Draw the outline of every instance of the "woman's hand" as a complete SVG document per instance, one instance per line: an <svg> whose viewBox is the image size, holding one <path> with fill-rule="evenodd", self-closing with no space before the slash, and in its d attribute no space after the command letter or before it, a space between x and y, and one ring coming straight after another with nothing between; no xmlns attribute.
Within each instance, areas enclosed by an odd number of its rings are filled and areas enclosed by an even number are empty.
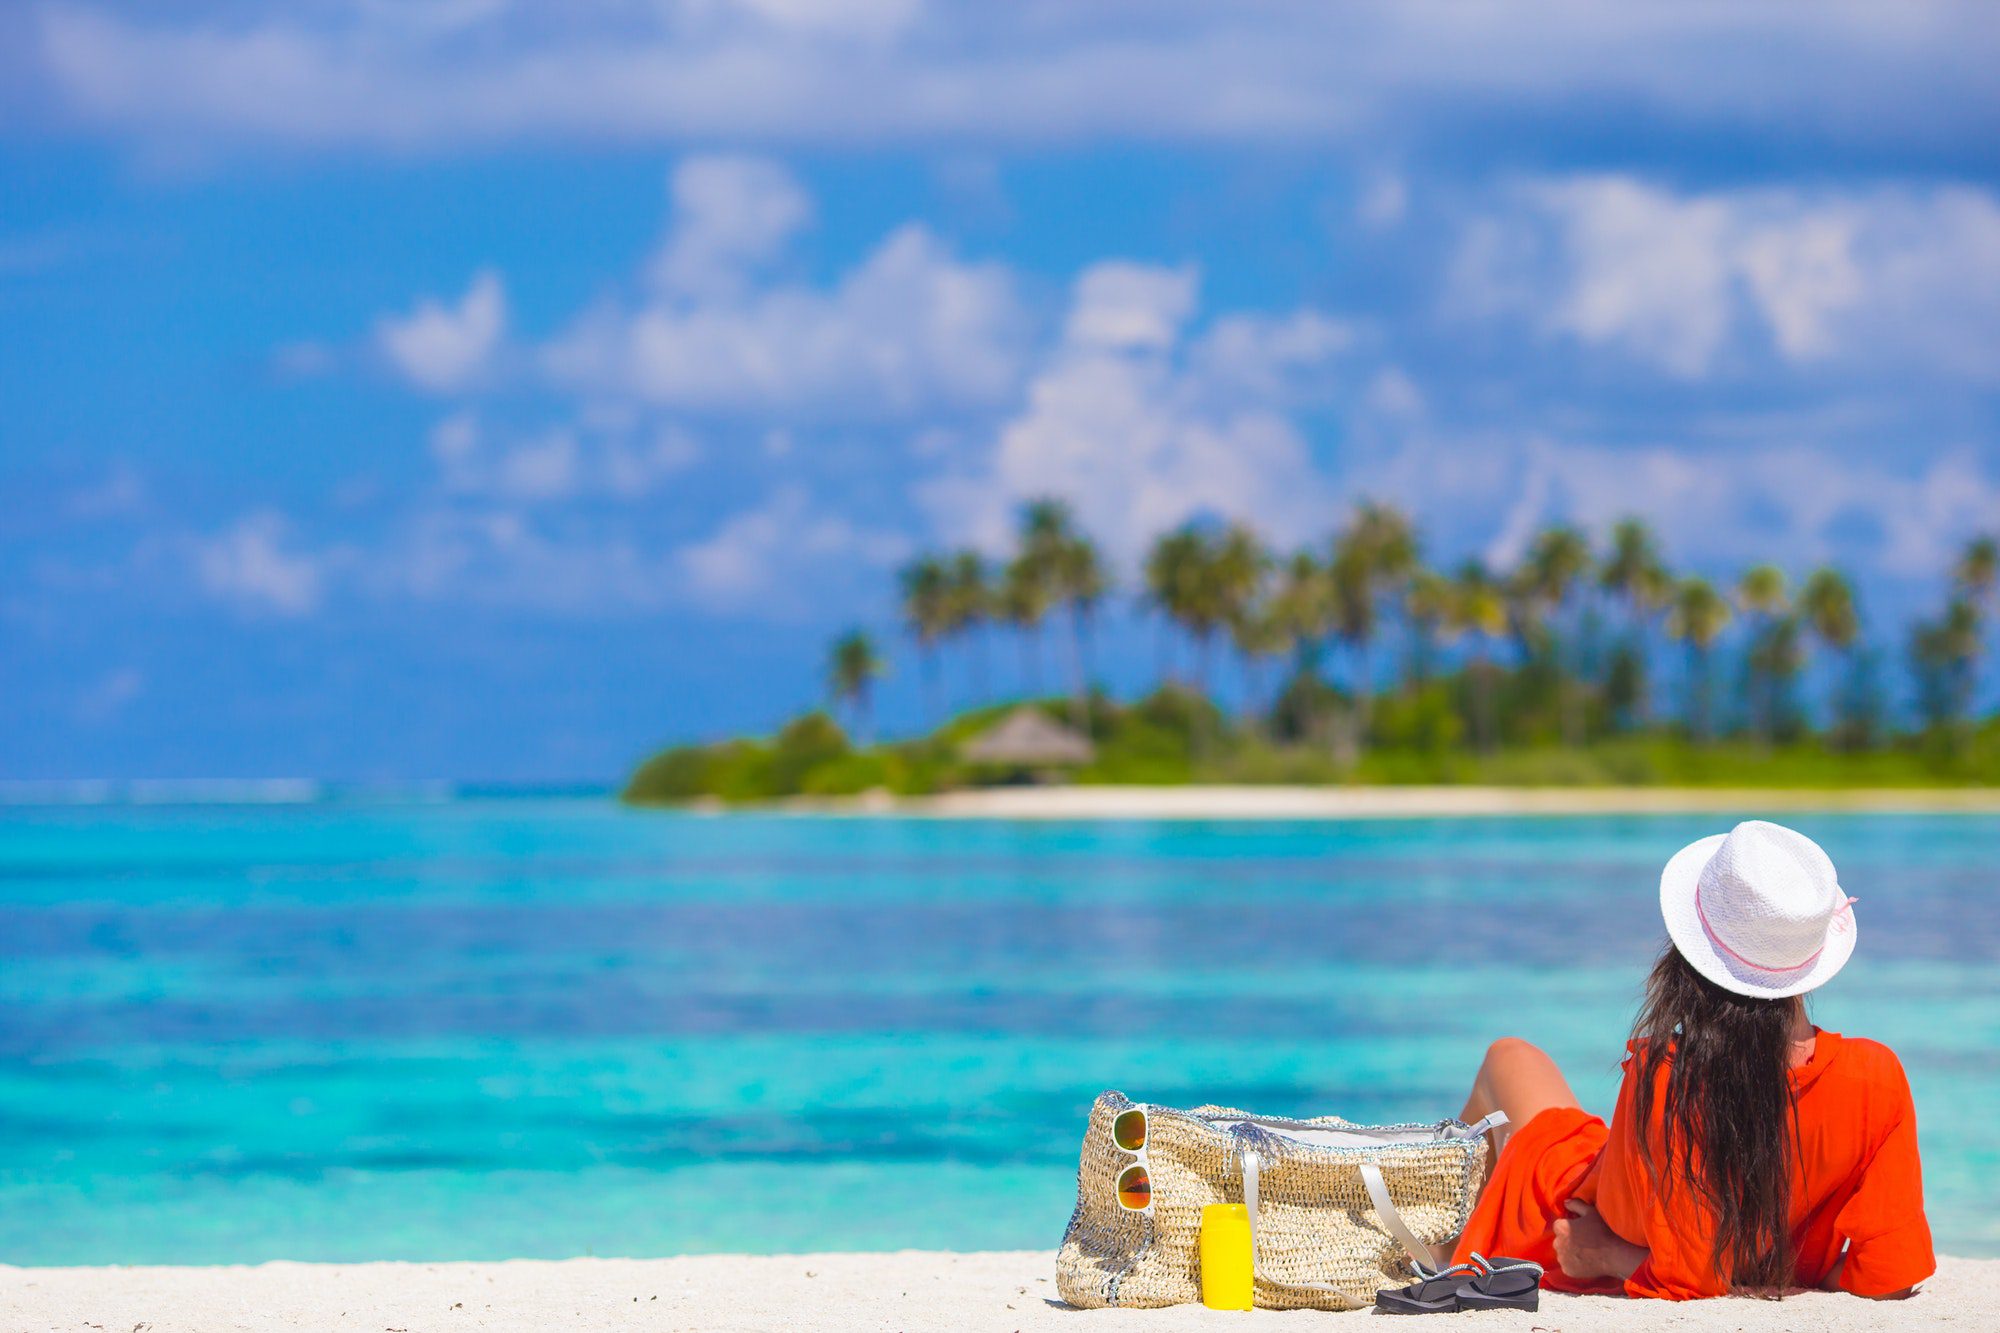
<svg viewBox="0 0 2000 1333"><path fill-rule="evenodd" d="M1648 1256L1648 1250L1625 1240L1610 1229L1593 1206L1573 1198L1567 1205L1570 1216L1554 1223L1554 1249L1558 1264L1565 1275L1573 1279L1615 1278L1622 1281L1628 1278Z"/></svg>

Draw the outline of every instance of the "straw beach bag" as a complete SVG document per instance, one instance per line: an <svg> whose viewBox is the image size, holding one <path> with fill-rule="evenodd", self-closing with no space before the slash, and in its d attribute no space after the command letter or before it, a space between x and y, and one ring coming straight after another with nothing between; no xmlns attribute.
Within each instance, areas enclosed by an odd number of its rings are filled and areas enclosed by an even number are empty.
<svg viewBox="0 0 2000 1333"><path fill-rule="evenodd" d="M1414 1262L1440 1267L1438 1249L1462 1232L1486 1174L1486 1134L1504 1115L1468 1127L1455 1119L1428 1125L1362 1126L1334 1117L1300 1120L1258 1116L1214 1105L1185 1110L1134 1103L1110 1090L1095 1101L1082 1147L1077 1204L1058 1255L1057 1283L1062 1299L1077 1307L1157 1307L1200 1300L1198 1236L1205 1204L1244 1203L1250 1215L1257 1307L1344 1309L1370 1305L1377 1289L1411 1282ZM1139 1212L1119 1202L1120 1175L1142 1160L1150 1179L1149 1206ZM1122 1112L1145 1112L1144 1155L1117 1145L1112 1128Z"/></svg>

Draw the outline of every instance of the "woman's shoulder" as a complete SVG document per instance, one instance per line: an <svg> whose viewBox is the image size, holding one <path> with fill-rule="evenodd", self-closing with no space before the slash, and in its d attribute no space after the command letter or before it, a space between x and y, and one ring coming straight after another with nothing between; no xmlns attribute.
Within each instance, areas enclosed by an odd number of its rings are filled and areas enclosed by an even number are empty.
<svg viewBox="0 0 2000 1333"><path fill-rule="evenodd" d="M1834 1047L1827 1055L1825 1074L1847 1084L1863 1083L1908 1097L1908 1080L1899 1058L1888 1045L1868 1038L1821 1032L1818 1040Z"/></svg>
<svg viewBox="0 0 2000 1333"><path fill-rule="evenodd" d="M1900 1066L1899 1059L1887 1044L1870 1038L1849 1034L1828 1032L1823 1030L1818 1034L1822 1038L1831 1038L1839 1043L1843 1057L1853 1059Z"/></svg>
<svg viewBox="0 0 2000 1333"><path fill-rule="evenodd" d="M1888 1045L1875 1040L1820 1030L1818 1034L1819 1045L1807 1068L1819 1067L1815 1072L1820 1076L1836 1073L1842 1080L1864 1082L1907 1089L1907 1079L1899 1058ZM1621 1063L1628 1077L1643 1065L1647 1043L1641 1038L1626 1042L1627 1055ZM1673 1054L1670 1047L1659 1062L1662 1075Z"/></svg>

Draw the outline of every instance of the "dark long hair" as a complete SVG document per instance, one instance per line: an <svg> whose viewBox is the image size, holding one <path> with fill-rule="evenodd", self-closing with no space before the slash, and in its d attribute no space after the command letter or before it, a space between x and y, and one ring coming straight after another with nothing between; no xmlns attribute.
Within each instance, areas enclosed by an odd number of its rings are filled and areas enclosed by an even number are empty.
<svg viewBox="0 0 2000 1333"><path fill-rule="evenodd" d="M1753 998L1732 993L1701 976L1669 943L1653 967L1633 1034L1637 1045L1634 1110L1643 1160L1657 1195L1664 1201L1676 1188L1690 1188L1715 1221L1712 1261L1734 1290L1779 1297L1794 1278L1789 1219L1791 1173L1797 1153L1796 1093L1789 1075L1792 1021L1800 1000ZM1669 1066L1663 1098L1657 1096L1657 1074L1662 1063ZM1652 1132L1656 1100L1660 1111L1659 1133Z"/></svg>

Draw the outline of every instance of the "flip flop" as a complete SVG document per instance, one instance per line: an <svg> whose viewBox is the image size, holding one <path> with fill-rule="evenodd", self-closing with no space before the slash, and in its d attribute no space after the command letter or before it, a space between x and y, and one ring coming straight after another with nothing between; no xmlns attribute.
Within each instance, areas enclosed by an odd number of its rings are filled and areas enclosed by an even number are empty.
<svg viewBox="0 0 2000 1333"><path fill-rule="evenodd" d="M1541 1265L1530 1261L1502 1256L1490 1259L1475 1252L1471 1255L1472 1266L1481 1271L1458 1288L1456 1309L1463 1311L1497 1309L1537 1311L1539 1304L1539 1283L1544 1271Z"/></svg>
<svg viewBox="0 0 2000 1333"><path fill-rule="evenodd" d="M1479 1267L1465 1262L1434 1272L1419 1265L1415 1265L1418 1281L1400 1289L1379 1289L1374 1307L1378 1312L1393 1314L1417 1314L1457 1311L1461 1290L1480 1275Z"/></svg>

